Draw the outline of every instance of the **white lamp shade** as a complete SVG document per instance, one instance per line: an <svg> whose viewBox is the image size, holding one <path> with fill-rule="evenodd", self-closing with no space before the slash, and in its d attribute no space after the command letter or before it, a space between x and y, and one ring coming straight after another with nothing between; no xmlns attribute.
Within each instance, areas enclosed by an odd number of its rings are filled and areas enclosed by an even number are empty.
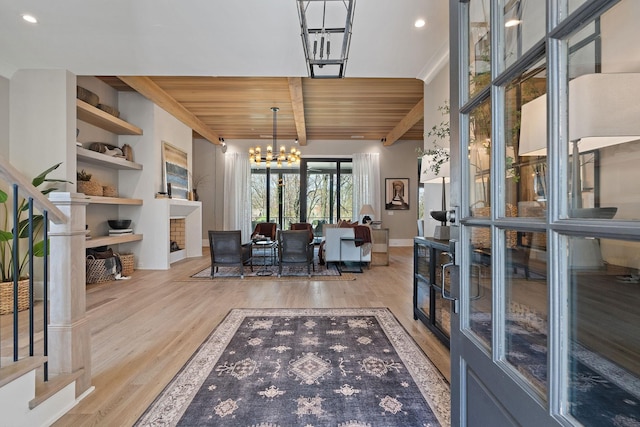
<svg viewBox="0 0 640 427"><path fill-rule="evenodd" d="M445 182L449 182L450 170L450 163L451 162L447 161L440 165L439 171L437 175L432 169L433 164L435 163L433 159L433 155L425 154L422 158L421 166L420 183L438 183L442 182L442 178L445 177Z"/></svg>
<svg viewBox="0 0 640 427"><path fill-rule="evenodd" d="M375 216L375 212L371 204L364 204L361 208L359 213L360 215L364 215Z"/></svg>
<svg viewBox="0 0 640 427"><path fill-rule="evenodd" d="M583 75L572 80L569 84L569 141L579 140L578 147L580 152L583 152L640 139L640 73L624 73L604 74L600 73ZM522 106L519 156L546 156L546 115L546 95L543 95Z"/></svg>

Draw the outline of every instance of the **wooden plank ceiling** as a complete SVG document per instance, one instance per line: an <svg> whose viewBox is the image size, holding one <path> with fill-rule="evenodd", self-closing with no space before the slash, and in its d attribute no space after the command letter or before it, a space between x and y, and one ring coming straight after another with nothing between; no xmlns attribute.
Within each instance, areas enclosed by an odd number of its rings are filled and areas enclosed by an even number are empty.
<svg viewBox="0 0 640 427"><path fill-rule="evenodd" d="M325 79L295 78L207 77L99 77L118 90L136 90L173 114L194 129L195 133L217 144L220 137L228 140L241 139L262 139L271 137L273 133L273 112L269 109L273 106L280 107L277 116L277 140L292 140L298 138L303 146L310 140L379 140L387 146L398 140L422 140L424 131L423 120L423 81L414 79L365 78Z"/></svg>

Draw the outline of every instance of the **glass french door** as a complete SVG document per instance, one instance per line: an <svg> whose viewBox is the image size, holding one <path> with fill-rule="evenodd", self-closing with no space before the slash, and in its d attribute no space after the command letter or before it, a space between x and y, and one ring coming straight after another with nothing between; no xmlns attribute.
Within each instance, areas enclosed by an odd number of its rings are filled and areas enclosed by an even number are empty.
<svg viewBox="0 0 640 427"><path fill-rule="evenodd" d="M633 41L639 38L640 3L635 0L606 1L562 0L469 0L450 2L452 187L452 205L457 215L453 237L456 246L451 298L455 300L451 329L452 426L640 425L640 335L637 331L640 296L640 169L640 108L640 50Z"/></svg>

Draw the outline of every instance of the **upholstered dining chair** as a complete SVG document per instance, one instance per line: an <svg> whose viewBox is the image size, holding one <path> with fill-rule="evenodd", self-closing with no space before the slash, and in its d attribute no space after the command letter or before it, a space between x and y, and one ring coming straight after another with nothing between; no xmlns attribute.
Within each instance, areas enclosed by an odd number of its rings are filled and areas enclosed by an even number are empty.
<svg viewBox="0 0 640 427"><path fill-rule="evenodd" d="M290 229L293 230L308 230L309 234L309 241L313 243L314 237L314 232L312 224L304 222L302 223L293 223L290 225Z"/></svg>
<svg viewBox="0 0 640 427"><path fill-rule="evenodd" d="M239 266L240 270L240 277L244 279L244 265L249 264L252 272L253 271L252 250L251 242L244 244L241 241L241 230L225 231L216 231L208 230L211 261L211 271L210 276L214 279L214 272L217 271L219 266Z"/></svg>
<svg viewBox="0 0 640 427"><path fill-rule="evenodd" d="M307 266L308 277L311 277L311 267L315 271L313 259L314 248L313 241L309 241L309 235L307 230L281 230L278 234L278 277L282 276L282 269L284 264L303 264Z"/></svg>
<svg viewBox="0 0 640 427"><path fill-rule="evenodd" d="M267 222L263 222L261 223L257 223L252 234L252 238L257 235L262 235L269 238L273 241L275 241L277 237L277 223Z"/></svg>

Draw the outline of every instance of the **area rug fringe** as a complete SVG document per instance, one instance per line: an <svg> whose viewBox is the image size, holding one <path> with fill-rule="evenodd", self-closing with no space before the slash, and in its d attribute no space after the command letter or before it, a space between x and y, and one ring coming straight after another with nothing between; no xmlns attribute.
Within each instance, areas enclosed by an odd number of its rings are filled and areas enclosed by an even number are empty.
<svg viewBox="0 0 640 427"><path fill-rule="evenodd" d="M244 359L241 364L229 364L232 357L245 357L226 349L232 343L248 339L246 327L240 328L246 319L257 333L269 328L272 323L277 336L290 335L286 327L274 328L279 321L286 326L291 319L302 317L347 317L347 322L366 323L366 317L374 317L402 363L400 369L389 361L390 374L394 369L402 373L404 367L430 409L432 420L426 419L409 425L423 426L450 425L450 391L448 383L388 308L334 308L329 309L233 309L204 342L138 421L135 426L175 426L191 406L196 404L196 411L202 412L202 396L198 393L223 392L216 384L221 384L226 376L233 380L245 379L251 383L256 380L250 371L251 359ZM298 353L314 359L301 364L297 375L291 361L282 360L283 369L289 369L288 378L292 377L303 387L299 390L292 389L289 394L272 387L267 388L259 402L268 402L285 395L300 401L302 393L315 394L307 388L324 383L324 376L312 377L309 367L316 363L322 364L322 353ZM230 398L224 401L206 400L207 425L236 425L235 415L240 412L236 403L247 405L252 396L240 395L235 402ZM383 397L380 404L369 410L374 417L385 416L385 426L403 425L402 416L409 407L402 408L392 388L386 391L379 391L376 399ZM302 414L297 414L298 424L303 425L312 420L311 425L331 425L334 420L322 418L321 399L318 395L302 404ZM362 374L357 373L350 376L351 381L358 381L358 376L388 377L376 374L374 365L371 373L364 360L349 359L346 363L353 369L362 365ZM266 365L255 369L258 379L265 378L264 387L271 383ZM282 342L279 347L268 348L279 359L286 350ZM357 398L344 390L334 390L331 394L344 392L346 399ZM330 365L338 373L338 367L344 376L346 372L341 365ZM278 423L273 419L269 425L291 425ZM373 424L344 424L349 425L378 425L377 421ZM347 377L339 382L345 381L343 388L350 387L346 385ZM308 319L304 324L315 323ZM357 353L364 357L368 352ZM389 392L386 398L379 395ZM288 375L281 375L284 381ZM408 383L402 387L412 387ZM368 391L364 386L362 392Z"/></svg>

